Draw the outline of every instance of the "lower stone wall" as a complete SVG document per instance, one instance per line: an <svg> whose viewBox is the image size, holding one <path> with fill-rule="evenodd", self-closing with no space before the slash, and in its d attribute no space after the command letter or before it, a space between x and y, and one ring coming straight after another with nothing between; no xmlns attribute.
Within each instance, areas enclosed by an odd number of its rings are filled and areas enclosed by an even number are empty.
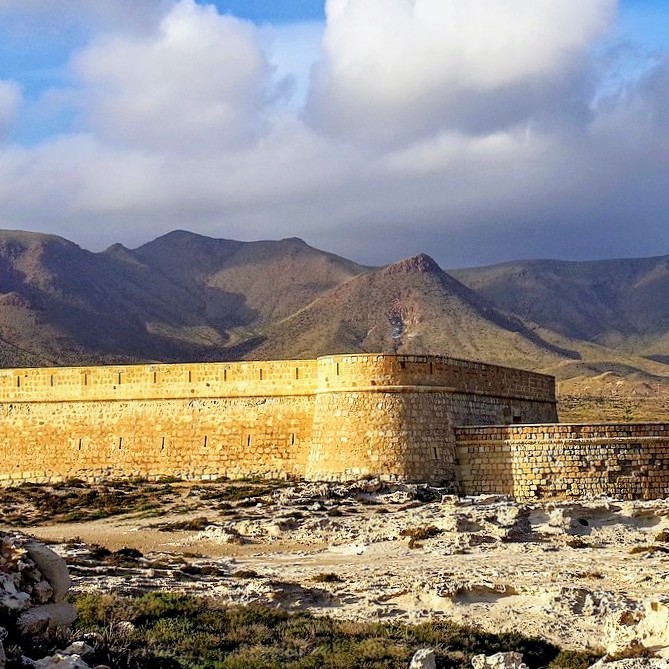
<svg viewBox="0 0 669 669"><path fill-rule="evenodd" d="M457 470L461 493L466 494L499 493L522 499L559 497L590 497L604 495L627 499L649 499L669 496L669 424L639 424L583 425L552 424L524 426L460 427L455 429Z"/></svg>
<svg viewBox="0 0 669 669"><path fill-rule="evenodd" d="M235 478L255 475L276 478L303 477L310 445L314 396L220 399L108 401L55 403L17 403L0 405L0 481L6 483L25 481L52 482L71 477L93 480L108 477L140 477L157 478L168 475L189 479L204 479L224 476Z"/></svg>

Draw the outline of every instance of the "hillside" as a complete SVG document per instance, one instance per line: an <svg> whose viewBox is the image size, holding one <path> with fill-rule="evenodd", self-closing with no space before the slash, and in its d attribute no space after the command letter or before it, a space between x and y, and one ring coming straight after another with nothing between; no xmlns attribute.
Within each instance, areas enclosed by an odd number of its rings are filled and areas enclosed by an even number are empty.
<svg viewBox="0 0 669 669"><path fill-rule="evenodd" d="M290 314L339 283L366 270L342 258L313 249L300 240L247 243L213 239L181 231L173 232L133 251L116 244L103 253L91 253L60 237L3 230L0 234L0 341L0 355L7 366L44 363L77 364L115 361L224 359L238 355L234 346L255 335L255 330L268 320Z"/></svg>
<svg viewBox="0 0 669 669"><path fill-rule="evenodd" d="M563 359L577 357L573 352L551 344L530 331L518 320L505 316L484 299L444 272L429 256L422 254L388 266L370 271L339 286L297 313L267 329L265 343L250 352L250 357L271 357L279 352L281 357L295 357L352 351L395 351L401 353L429 353L492 361L504 364L526 366L530 360L543 365L554 364Z"/></svg>
<svg viewBox="0 0 669 669"><path fill-rule="evenodd" d="M567 337L584 340L618 348L640 355L669 359L669 256L653 258L629 259L589 262L572 262L548 260L536 260L508 263L494 266L453 271L453 275L472 289L489 299L501 308L528 322L536 324Z"/></svg>
<svg viewBox="0 0 669 669"><path fill-rule="evenodd" d="M589 417L626 416L633 405L638 416L662 418L669 409L669 311L669 261L668 257L594 262L531 261L445 272L425 253L382 268L370 268L314 248L299 239L247 242L213 238L177 230L132 250L118 244L95 254L57 236L15 231L0 231L0 366L68 365L150 361L178 361L305 357L344 352L434 353L546 371L557 376L564 406L576 407L567 417L584 416L583 398L587 398Z"/></svg>

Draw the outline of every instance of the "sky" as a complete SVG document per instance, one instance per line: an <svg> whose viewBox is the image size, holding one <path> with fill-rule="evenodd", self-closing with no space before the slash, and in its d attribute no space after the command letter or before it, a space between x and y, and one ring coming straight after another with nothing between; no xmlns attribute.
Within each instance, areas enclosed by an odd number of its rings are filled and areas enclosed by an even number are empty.
<svg viewBox="0 0 669 669"><path fill-rule="evenodd" d="M313 245L367 264L382 264L425 251L446 268L488 264L526 258L599 259L669 254L669 2L659 0L197 0L0 0L0 227L58 234L96 252L118 241L131 249L176 228L216 237L245 240L299 237Z"/></svg>

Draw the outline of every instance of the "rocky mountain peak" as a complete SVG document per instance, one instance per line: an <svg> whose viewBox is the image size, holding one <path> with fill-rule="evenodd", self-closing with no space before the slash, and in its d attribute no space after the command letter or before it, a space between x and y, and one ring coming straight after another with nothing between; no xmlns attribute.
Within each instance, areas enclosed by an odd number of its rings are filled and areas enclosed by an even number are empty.
<svg viewBox="0 0 669 669"><path fill-rule="evenodd" d="M434 259L424 253L413 256L387 266L382 273L388 275L405 274L426 273L433 273L440 274L443 272Z"/></svg>

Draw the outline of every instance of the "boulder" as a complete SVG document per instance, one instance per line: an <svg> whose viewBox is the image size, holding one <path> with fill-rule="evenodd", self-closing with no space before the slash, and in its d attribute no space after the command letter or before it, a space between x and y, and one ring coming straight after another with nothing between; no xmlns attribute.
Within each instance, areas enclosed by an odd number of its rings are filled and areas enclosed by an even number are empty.
<svg viewBox="0 0 669 669"><path fill-rule="evenodd" d="M409 669L436 669L436 659L434 651L431 649L419 649L414 655L409 666Z"/></svg>
<svg viewBox="0 0 669 669"><path fill-rule="evenodd" d="M90 666L77 654L70 655L63 652L57 652L53 655L34 662L35 669L90 669Z"/></svg>
<svg viewBox="0 0 669 669"><path fill-rule="evenodd" d="M29 556L35 563L40 571L49 583L53 591L53 602L60 602L64 599L71 585L71 581L66 563L59 555L46 546L37 542L29 542L25 547Z"/></svg>
<svg viewBox="0 0 669 669"><path fill-rule="evenodd" d="M35 669L90 669L89 665L82 659L93 653L93 648L84 642L79 641L73 643L64 650L60 651L49 657L40 660L34 663Z"/></svg>
<svg viewBox="0 0 669 669"><path fill-rule="evenodd" d="M60 627L66 627L72 624L76 620L77 614L73 606L65 602L56 602L40 606L34 607L22 613L18 620L18 626L20 631L24 634L28 634L33 635L42 633L49 629Z"/></svg>
<svg viewBox="0 0 669 669"><path fill-rule="evenodd" d="M522 661L522 654L515 652L501 652L491 656L481 655L474 656L472 659L472 666L476 669L527 669L527 667Z"/></svg>

